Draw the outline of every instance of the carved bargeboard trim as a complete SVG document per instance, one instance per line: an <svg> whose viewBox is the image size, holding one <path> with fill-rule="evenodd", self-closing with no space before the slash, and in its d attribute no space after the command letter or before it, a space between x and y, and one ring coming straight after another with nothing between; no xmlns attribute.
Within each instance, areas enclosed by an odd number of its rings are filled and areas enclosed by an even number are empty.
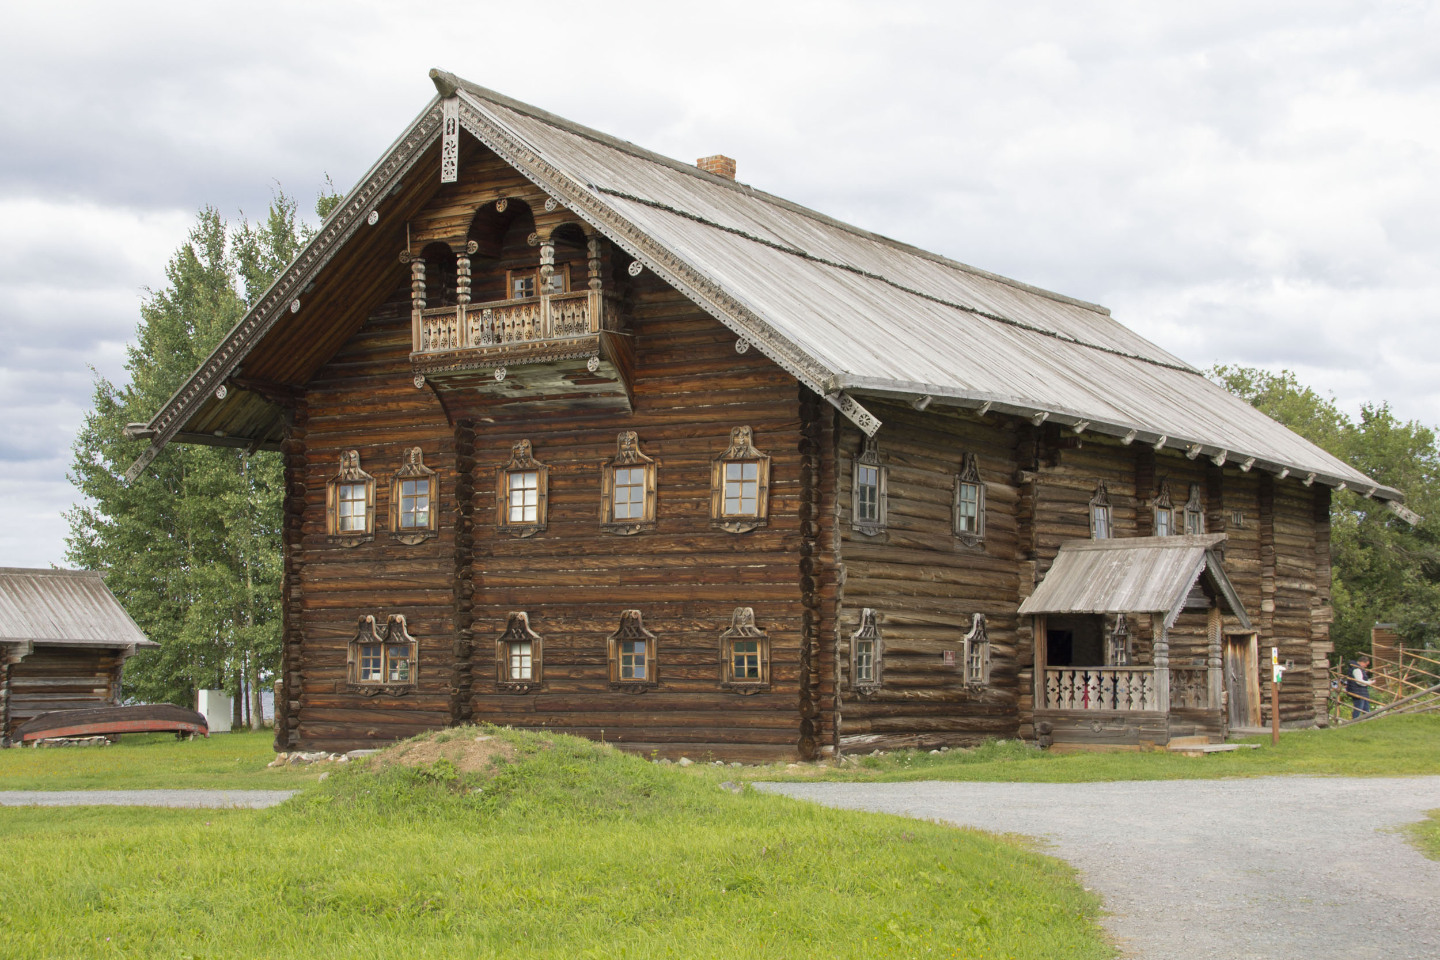
<svg viewBox="0 0 1440 960"><path fill-rule="evenodd" d="M200 367L147 424L155 433L150 445L126 471L126 482L133 482L182 428L198 405L234 372L251 348L282 318L290 316L290 302L336 254L386 197L441 132L441 103L437 96L346 197L306 248L295 258L250 311L215 348Z"/></svg>

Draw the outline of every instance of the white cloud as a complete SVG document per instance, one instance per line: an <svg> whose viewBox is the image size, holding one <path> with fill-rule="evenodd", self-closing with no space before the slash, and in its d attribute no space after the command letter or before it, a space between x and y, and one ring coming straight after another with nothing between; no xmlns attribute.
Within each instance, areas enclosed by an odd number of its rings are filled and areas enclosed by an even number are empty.
<svg viewBox="0 0 1440 960"><path fill-rule="evenodd" d="M1434 305L1440 297L1440 7L1327 0L1189 5L1098 3L731 2L723 10L644 0L613 10L563 1L538 9L493 2L423 10L381 3L31 4L8 11L0 57L0 327L0 400L29 424L11 437L0 466L62 491L66 443L89 400L88 364L118 376L143 286L163 284L163 267L203 203L230 217L262 214L276 181L307 204L329 171L343 189L353 183L433 93L424 72L434 65L683 160L721 151L737 158L742 181L975 265L1112 306L1118 319L1190 361L1286 365L1354 410L1361 401L1389 400L1402 416L1440 423L1440 345ZM0 547L58 558L41 527ZM7 498L4 514L54 508Z"/></svg>

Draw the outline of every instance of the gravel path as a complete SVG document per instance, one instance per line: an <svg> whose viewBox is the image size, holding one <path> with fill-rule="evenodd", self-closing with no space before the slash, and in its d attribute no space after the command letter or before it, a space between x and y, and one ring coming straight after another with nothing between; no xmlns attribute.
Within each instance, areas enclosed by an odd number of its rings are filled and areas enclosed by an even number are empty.
<svg viewBox="0 0 1440 960"><path fill-rule="evenodd" d="M1109 912L1104 924L1129 957L1162 960L1440 959L1440 863L1425 858L1393 828L1422 819L1424 811L1440 808L1440 777L1381 779L1273 777L1256 779L1068 784L945 783L931 782L874 784L814 783L755 784L756 788L841 807L899 814L1045 838L1052 852L1078 867L1086 884L1100 893Z"/></svg>
<svg viewBox="0 0 1440 960"><path fill-rule="evenodd" d="M198 808L244 808L259 809L274 806L287 800L297 792L293 790L205 790L156 789L150 790L82 791L0 791L0 806L82 806L99 805Z"/></svg>

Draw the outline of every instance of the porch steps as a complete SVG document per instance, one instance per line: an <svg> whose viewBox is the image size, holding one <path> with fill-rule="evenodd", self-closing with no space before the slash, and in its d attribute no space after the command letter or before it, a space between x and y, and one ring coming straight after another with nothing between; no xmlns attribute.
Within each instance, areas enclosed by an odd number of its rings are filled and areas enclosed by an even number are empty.
<svg viewBox="0 0 1440 960"><path fill-rule="evenodd" d="M1207 737L1202 735L1171 738L1165 749L1171 752L1175 752L1190 756L1200 756L1205 754L1231 752L1242 749L1258 749L1258 744L1220 743L1211 743Z"/></svg>

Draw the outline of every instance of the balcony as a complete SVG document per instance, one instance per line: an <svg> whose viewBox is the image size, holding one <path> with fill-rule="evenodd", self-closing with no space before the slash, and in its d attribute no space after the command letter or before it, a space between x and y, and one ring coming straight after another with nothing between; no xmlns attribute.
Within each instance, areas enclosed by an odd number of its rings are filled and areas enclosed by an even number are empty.
<svg viewBox="0 0 1440 960"><path fill-rule="evenodd" d="M592 398L618 400L629 409L630 337L619 332L616 307L598 291L588 290L423 310L412 314L412 366L417 376L441 388L458 387L517 400Z"/></svg>

